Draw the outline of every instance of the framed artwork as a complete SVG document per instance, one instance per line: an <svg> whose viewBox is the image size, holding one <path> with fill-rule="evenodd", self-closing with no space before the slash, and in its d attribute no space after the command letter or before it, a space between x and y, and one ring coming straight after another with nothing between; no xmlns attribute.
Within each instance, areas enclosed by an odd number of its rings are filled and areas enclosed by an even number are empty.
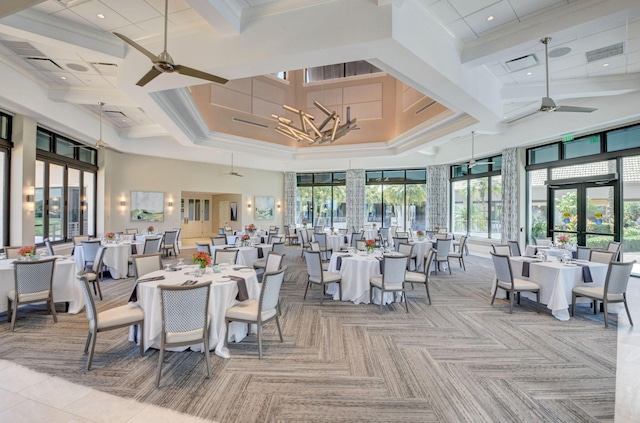
<svg viewBox="0 0 640 423"><path fill-rule="evenodd" d="M273 220L275 215L275 201L274 197L266 196L255 196L255 220Z"/></svg>
<svg viewBox="0 0 640 423"><path fill-rule="evenodd" d="M164 192L132 191L131 192L131 200L130 204L131 210L130 215L132 221L157 222L164 221Z"/></svg>
<svg viewBox="0 0 640 423"><path fill-rule="evenodd" d="M233 221L237 221L237 202L231 202L230 205L230 220Z"/></svg>

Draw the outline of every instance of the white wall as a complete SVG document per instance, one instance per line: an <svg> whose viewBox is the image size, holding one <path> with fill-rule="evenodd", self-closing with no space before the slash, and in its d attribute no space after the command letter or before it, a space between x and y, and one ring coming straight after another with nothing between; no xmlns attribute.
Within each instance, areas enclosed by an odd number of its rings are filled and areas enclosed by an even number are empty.
<svg viewBox="0 0 640 423"><path fill-rule="evenodd" d="M162 231L180 227L180 199L182 191L197 192L216 194L240 194L242 199L238 201L238 219L237 226L253 223L260 227L267 227L271 225L282 227L284 206L276 210L276 217L273 221L268 220L254 221L253 212L246 207L249 202L253 205L255 196L274 196L276 204L284 204L284 172L267 171L237 167L235 169L245 177L230 176L228 166L127 154L122 154L107 150L99 153L105 154L104 169L104 221L98 220L98 234L108 231L120 231L126 228L146 229L149 223L131 222L129 217L130 190L165 192L165 221L152 223L156 230ZM166 204L173 200L174 208L169 209ZM120 201L126 201L125 207L120 205Z"/></svg>

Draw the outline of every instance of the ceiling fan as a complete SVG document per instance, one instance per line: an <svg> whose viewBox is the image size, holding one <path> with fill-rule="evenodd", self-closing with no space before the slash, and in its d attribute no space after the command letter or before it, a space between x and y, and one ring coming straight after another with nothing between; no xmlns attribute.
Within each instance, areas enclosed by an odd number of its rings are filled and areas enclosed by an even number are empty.
<svg viewBox="0 0 640 423"><path fill-rule="evenodd" d="M135 84L142 87L162 73L171 73L176 72L181 74L222 84L225 84L229 80L198 70L173 63L173 59L167 51L167 33L168 11L168 0L165 0L164 29L164 50L157 56L124 35L117 33L113 33L119 38L145 55L152 61L153 65L150 71Z"/></svg>
<svg viewBox="0 0 640 423"><path fill-rule="evenodd" d="M233 152L231 155L231 168L229 174L229 175L239 177L243 177L243 175L235 171L234 172L233 157Z"/></svg>
<svg viewBox="0 0 640 423"><path fill-rule="evenodd" d="M114 151L119 151L115 149L108 143L102 139L102 129L103 123L102 125L103 110L104 102L98 102L99 108L99 123L100 121L99 130L99 137L96 143L93 147L97 149L110 149ZM84 147L81 145L76 145L73 147L77 148Z"/></svg>
<svg viewBox="0 0 640 423"><path fill-rule="evenodd" d="M483 161L479 163L478 163L474 157L474 141L475 131L471 131L471 158L469 162L468 163L468 168L471 169L477 165L486 165L493 164L493 162L487 162Z"/></svg>

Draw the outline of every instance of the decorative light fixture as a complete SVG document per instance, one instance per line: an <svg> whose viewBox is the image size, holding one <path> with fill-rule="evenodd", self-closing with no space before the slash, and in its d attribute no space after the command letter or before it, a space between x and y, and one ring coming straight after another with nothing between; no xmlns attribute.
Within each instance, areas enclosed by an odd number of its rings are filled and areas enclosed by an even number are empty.
<svg viewBox="0 0 640 423"><path fill-rule="evenodd" d="M120 201L120 206L124 207L126 204L126 202L124 201Z"/></svg>
<svg viewBox="0 0 640 423"><path fill-rule="evenodd" d="M33 186L27 186L25 192L25 207L27 211L34 211L35 209L35 187Z"/></svg>
<svg viewBox="0 0 640 423"><path fill-rule="evenodd" d="M170 200L168 203L168 207L173 207L173 201Z"/></svg>
<svg viewBox="0 0 640 423"><path fill-rule="evenodd" d="M330 111L316 100L313 104L327 116L318 126L314 124L314 116L302 111L283 104L283 108L299 116L300 122L300 127L294 126L292 120L273 114L272 117L278 120L278 125L275 129L277 132L299 142L305 139L310 144L332 142L345 135L350 131L354 129L359 129L356 124L356 119L351 120L350 113L350 107L347 107L347 118L345 123L340 125L341 120L339 115L334 111Z"/></svg>

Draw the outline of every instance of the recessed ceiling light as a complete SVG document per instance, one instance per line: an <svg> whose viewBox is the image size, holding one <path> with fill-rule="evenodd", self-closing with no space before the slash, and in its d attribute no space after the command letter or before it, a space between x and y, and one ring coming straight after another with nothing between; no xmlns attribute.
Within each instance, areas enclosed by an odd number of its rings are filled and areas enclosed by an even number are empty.
<svg viewBox="0 0 640 423"><path fill-rule="evenodd" d="M532 75L532 72L527 72L526 75L528 76Z"/></svg>
<svg viewBox="0 0 640 423"><path fill-rule="evenodd" d="M488 16L486 19L487 21L491 21L495 19L496 18L492 15Z"/></svg>
<svg viewBox="0 0 640 423"><path fill-rule="evenodd" d="M609 65L609 63L605 63L604 62L603 67L608 67Z"/></svg>
<svg viewBox="0 0 640 423"><path fill-rule="evenodd" d="M68 79L64 76L59 77L63 80L64 80Z"/></svg>
<svg viewBox="0 0 640 423"><path fill-rule="evenodd" d="M99 13L98 12L97 17L101 19L105 19L105 15L101 13Z"/></svg>

